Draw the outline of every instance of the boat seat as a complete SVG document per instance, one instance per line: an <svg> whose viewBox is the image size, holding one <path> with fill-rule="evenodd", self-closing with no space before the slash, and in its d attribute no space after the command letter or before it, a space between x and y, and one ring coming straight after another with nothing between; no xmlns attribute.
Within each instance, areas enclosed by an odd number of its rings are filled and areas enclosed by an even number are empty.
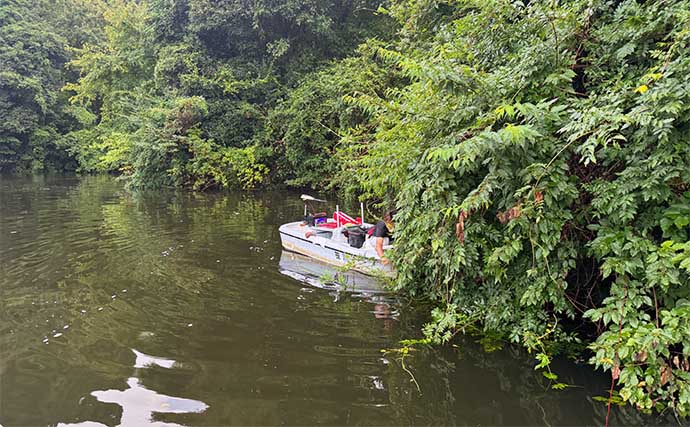
<svg viewBox="0 0 690 427"><path fill-rule="evenodd" d="M315 213L305 216L304 218L304 222L309 225L312 226L318 225L321 223L326 223L328 214L325 212L317 212L319 213Z"/></svg>

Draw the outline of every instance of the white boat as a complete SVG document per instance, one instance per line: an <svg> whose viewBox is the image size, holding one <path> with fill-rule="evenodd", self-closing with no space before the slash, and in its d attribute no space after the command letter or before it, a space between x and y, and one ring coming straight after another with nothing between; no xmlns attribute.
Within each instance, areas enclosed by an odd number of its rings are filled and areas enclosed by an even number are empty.
<svg viewBox="0 0 690 427"><path fill-rule="evenodd" d="M332 265L361 272L369 275L393 277L396 273L390 264L383 264L375 249L375 238L359 232L352 226L365 230L374 226L363 221L363 207L361 218L352 218L339 211L337 207L332 218L326 218L324 214L315 214L313 208L311 214L307 215L307 206L312 202L323 202L310 196L304 195L300 198L305 201L305 220L293 222L281 225L279 229L282 246L286 250L298 253ZM357 232L364 241L361 247L357 247L356 239L349 238L348 234ZM393 245L384 245L384 250L392 249Z"/></svg>

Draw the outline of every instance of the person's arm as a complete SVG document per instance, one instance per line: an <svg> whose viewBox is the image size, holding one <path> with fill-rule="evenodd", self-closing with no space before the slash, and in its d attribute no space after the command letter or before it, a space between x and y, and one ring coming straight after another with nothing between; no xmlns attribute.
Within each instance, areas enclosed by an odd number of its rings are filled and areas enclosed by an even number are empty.
<svg viewBox="0 0 690 427"><path fill-rule="evenodd" d="M385 264L383 265L388 264L388 260L384 255L383 246L384 238L382 237L376 237L376 243L375 247L376 251L380 258L382 263Z"/></svg>

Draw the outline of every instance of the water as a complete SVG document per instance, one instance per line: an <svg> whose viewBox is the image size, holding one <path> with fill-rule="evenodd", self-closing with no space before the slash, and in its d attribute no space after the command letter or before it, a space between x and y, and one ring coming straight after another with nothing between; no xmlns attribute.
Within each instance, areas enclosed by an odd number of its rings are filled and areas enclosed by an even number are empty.
<svg viewBox="0 0 690 427"><path fill-rule="evenodd" d="M134 194L124 191L121 183L109 177L0 179L0 425L29 425L455 425L602 425L607 408L591 396L607 394L609 380L586 367L559 360L555 371L573 388L553 393L529 356L513 348L486 354L471 338L451 347L419 349L406 356L381 350L398 348L400 339L417 337L429 308L410 307L389 295L371 292L364 286L352 293L341 292L315 277L299 282L303 276L285 271L277 227L300 216L302 207L295 193L197 194L169 191ZM613 408L613 424L648 424L630 408Z"/></svg>

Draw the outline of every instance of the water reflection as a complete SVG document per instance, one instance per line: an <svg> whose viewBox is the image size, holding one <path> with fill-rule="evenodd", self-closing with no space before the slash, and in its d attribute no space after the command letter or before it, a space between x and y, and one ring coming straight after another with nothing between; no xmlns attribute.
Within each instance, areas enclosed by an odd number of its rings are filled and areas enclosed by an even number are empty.
<svg viewBox="0 0 690 427"><path fill-rule="evenodd" d="M380 279L352 270L343 270L300 254L283 250L280 257L279 268L281 273L294 279L318 288L329 289L349 292L373 294L382 293L386 292L385 285Z"/></svg>
<svg viewBox="0 0 690 427"><path fill-rule="evenodd" d="M200 401L164 395L143 386L140 379L136 377L129 377L126 382L128 387L124 391L116 390L97 390L89 393L100 402L117 404L123 409L119 426L184 427L178 423L160 422L153 419L155 413L168 413L173 414L196 413L204 412L209 406ZM136 357L134 367L138 369L155 366L170 369L175 364L174 360L150 356L133 349L132 350ZM58 426L67 427L79 426L79 427L102 426L106 425L92 421L86 421L79 423L59 423Z"/></svg>
<svg viewBox="0 0 690 427"><path fill-rule="evenodd" d="M396 298L388 292L382 279L351 270L344 270L303 255L283 250L281 254L279 265L279 271L283 274L305 284L318 288L330 290L334 302L338 302L344 293L371 304L372 308L370 311L376 319L380 319L384 324L383 330L387 333L391 332L395 321L399 316L399 312L396 307Z"/></svg>
<svg viewBox="0 0 690 427"><path fill-rule="evenodd" d="M157 366L165 368L172 368L175 363L174 360L151 356L140 352L134 349L132 349L136 357L134 368L143 368L151 366Z"/></svg>

